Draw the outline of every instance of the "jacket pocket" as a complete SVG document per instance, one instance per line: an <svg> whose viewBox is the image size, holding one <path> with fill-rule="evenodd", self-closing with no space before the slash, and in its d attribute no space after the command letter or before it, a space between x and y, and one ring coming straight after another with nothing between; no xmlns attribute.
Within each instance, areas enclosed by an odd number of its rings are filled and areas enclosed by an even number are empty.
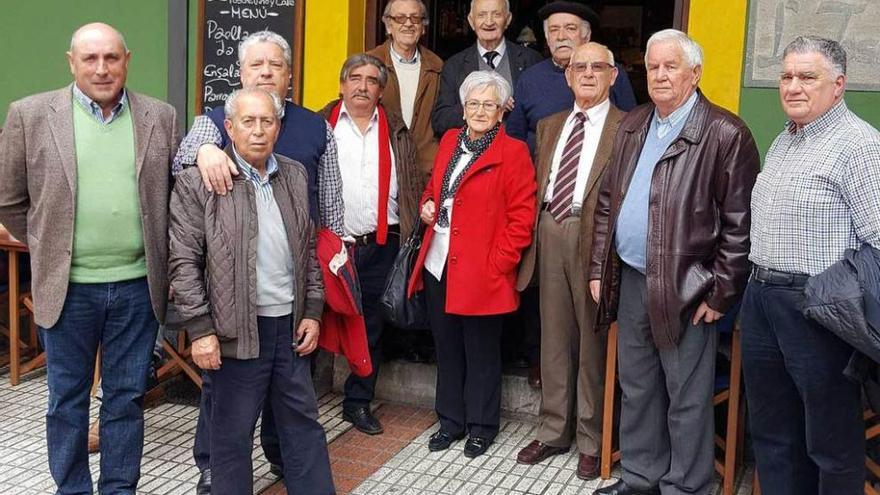
<svg viewBox="0 0 880 495"><path fill-rule="evenodd" d="M697 261L690 265L687 270L682 281L681 292L683 302L688 303L692 303L696 301L709 291L714 283L714 276L701 262Z"/></svg>

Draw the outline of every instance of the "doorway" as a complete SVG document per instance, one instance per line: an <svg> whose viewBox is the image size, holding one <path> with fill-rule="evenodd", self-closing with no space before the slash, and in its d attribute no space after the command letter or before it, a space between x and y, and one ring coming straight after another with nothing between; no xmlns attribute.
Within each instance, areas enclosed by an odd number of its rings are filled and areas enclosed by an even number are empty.
<svg viewBox="0 0 880 495"><path fill-rule="evenodd" d="M644 46L650 35L660 30L672 27L679 29L687 25L687 13L690 0L593 0L590 4L601 17L600 29L593 31L593 39L608 46L613 52L617 61L623 64L631 80L639 103L647 102L646 76L644 64ZM444 60L474 43L475 37L468 24L466 17L470 7L470 0L424 0L429 12L430 23L422 43ZM505 34L508 40L527 45L548 56L541 19L537 15L538 10L551 0L511 0L510 4L514 19ZM380 19L387 0L367 0L365 46L368 50L386 40L384 25Z"/></svg>

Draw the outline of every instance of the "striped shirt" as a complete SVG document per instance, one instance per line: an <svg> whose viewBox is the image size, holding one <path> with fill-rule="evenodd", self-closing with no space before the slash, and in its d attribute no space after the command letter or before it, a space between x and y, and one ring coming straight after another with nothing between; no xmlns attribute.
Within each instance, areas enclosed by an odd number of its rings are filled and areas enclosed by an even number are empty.
<svg viewBox="0 0 880 495"><path fill-rule="evenodd" d="M751 202L751 250L749 258L755 264L776 270L812 275L818 274L842 258L845 250L858 248L864 242L880 249L880 133L847 109L845 102L841 101L813 122L799 128L791 121L775 140L767 154L762 172L758 175Z"/></svg>

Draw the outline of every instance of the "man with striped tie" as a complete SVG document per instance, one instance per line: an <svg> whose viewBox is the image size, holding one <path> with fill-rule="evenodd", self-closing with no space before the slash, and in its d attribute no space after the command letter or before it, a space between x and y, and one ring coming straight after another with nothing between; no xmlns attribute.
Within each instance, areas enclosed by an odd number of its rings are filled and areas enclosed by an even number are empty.
<svg viewBox="0 0 880 495"><path fill-rule="evenodd" d="M604 45L588 43L577 48L566 70L566 79L575 96L574 107L544 118L537 126L536 154L539 206L533 243L524 256L519 274L518 289L525 289L537 271L540 286L542 403L537 438L519 452L517 462L525 464L536 464L551 456L567 452L574 437L580 454L576 475L583 479L592 479L598 475L601 438L603 375L605 359L605 341L594 329L596 306L587 293L586 263L591 245L592 222L600 181L611 152L614 136L625 114L610 103L609 92L617 76L612 53Z"/></svg>

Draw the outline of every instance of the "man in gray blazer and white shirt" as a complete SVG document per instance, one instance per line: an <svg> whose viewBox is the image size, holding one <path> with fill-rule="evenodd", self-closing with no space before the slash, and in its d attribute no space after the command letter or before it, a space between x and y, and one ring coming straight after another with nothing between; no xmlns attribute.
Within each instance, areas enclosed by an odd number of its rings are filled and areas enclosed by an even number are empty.
<svg viewBox="0 0 880 495"><path fill-rule="evenodd" d="M49 396L46 420L49 467L60 493L93 493L87 450L89 392L98 346L102 348L101 462L100 493L134 493L139 479L143 439L143 399L152 350L160 321L164 320L167 298L168 200L170 192L170 166L178 140L175 109L165 103L124 89L130 55L121 33L106 24L94 23L81 26L73 35L67 55L74 83L62 89L34 95L12 103L0 139L0 220L15 237L27 243L31 253L35 315L46 348Z"/></svg>

